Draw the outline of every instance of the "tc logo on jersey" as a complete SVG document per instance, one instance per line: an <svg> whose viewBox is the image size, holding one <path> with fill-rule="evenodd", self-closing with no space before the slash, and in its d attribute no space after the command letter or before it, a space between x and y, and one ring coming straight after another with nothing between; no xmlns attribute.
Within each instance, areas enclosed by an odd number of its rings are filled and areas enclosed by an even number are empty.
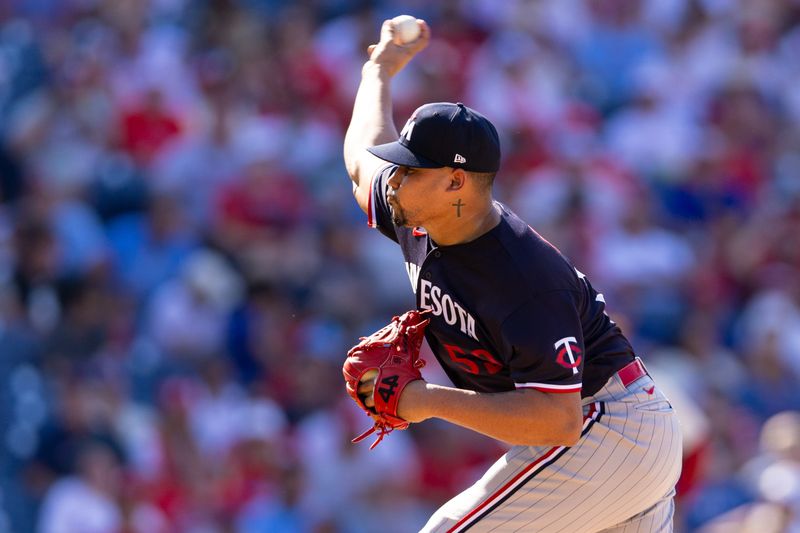
<svg viewBox="0 0 800 533"><path fill-rule="evenodd" d="M578 373L577 367L581 364L582 358L582 352L579 348L576 337L565 337L556 342L554 346L557 352L556 362L563 367L572 370L574 375Z"/></svg>

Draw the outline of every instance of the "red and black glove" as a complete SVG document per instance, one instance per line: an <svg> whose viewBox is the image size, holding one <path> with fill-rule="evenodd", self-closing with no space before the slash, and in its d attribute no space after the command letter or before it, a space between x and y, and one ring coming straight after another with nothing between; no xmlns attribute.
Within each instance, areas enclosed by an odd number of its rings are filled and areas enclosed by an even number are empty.
<svg viewBox="0 0 800 533"><path fill-rule="evenodd" d="M378 431L378 439L370 446L371 450L382 440L384 436L395 429L406 429L410 424L397 415L398 402L402 392L407 384L412 381L422 379L420 370L426 362L418 357L425 328L431 320L424 317L425 312L409 311L399 317L395 316L391 323L367 337L362 337L359 343L349 350L343 369L347 392L362 409L375 420L373 427L354 439L354 443L359 442L373 433ZM371 371L376 371L372 393L374 407L368 407L364 401L368 398L359 394L359 385L372 378L375 373Z"/></svg>

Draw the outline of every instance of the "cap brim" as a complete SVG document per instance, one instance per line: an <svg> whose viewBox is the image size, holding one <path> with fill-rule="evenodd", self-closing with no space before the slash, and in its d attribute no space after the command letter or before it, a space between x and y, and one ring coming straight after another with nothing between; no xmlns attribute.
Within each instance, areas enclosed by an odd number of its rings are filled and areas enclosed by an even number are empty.
<svg viewBox="0 0 800 533"><path fill-rule="evenodd" d="M444 165L416 154L398 141L388 143L374 146L366 149L372 154L381 159L398 165L417 168L442 168Z"/></svg>

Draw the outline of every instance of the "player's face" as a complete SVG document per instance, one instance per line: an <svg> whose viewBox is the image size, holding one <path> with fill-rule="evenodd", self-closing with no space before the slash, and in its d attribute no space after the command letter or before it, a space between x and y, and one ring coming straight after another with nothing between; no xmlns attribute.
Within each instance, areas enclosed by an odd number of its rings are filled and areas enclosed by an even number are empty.
<svg viewBox="0 0 800 533"><path fill-rule="evenodd" d="M439 212L438 205L445 203L442 194L449 180L449 176L452 169L444 168L427 169L399 166L388 182L387 201L392 211L393 221L396 225L409 227L424 226L437 216Z"/></svg>

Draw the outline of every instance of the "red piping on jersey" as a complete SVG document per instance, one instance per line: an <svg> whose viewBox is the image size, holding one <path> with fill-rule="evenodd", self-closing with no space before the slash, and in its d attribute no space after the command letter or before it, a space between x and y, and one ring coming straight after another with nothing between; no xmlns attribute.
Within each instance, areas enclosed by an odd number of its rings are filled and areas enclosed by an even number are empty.
<svg viewBox="0 0 800 533"><path fill-rule="evenodd" d="M545 386L541 385L521 386L516 386L517 390L522 389L533 389L541 392L561 394L559 393L567 393L580 392L582 389L582 384L578 384L573 387L569 388L549 388Z"/></svg>
<svg viewBox="0 0 800 533"><path fill-rule="evenodd" d="M368 223L369 227L374 228L376 227L374 218L374 214L373 197L375 193L373 188L375 176L373 176L370 180L369 192L367 209Z"/></svg>

